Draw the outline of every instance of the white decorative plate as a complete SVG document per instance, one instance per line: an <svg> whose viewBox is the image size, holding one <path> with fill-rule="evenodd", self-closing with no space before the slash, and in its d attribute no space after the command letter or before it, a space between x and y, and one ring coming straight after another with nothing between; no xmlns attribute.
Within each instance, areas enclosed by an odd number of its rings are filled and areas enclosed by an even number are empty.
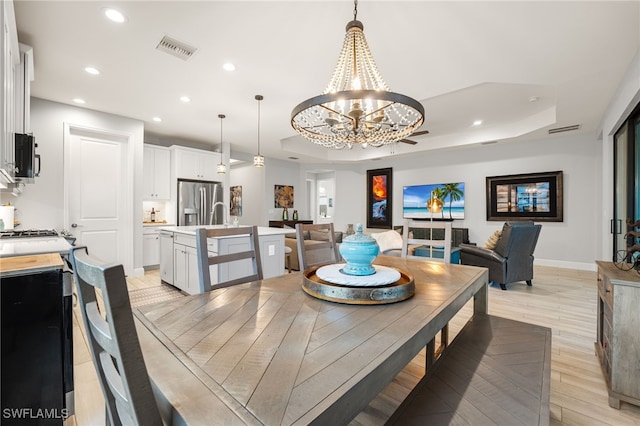
<svg viewBox="0 0 640 426"><path fill-rule="evenodd" d="M323 266L317 269L315 273L318 278L333 284L363 287L381 286L391 284L396 282L400 279L401 275L399 271L389 267L378 265L373 265L376 271L374 274L363 276L348 275L340 271L347 263L340 263Z"/></svg>

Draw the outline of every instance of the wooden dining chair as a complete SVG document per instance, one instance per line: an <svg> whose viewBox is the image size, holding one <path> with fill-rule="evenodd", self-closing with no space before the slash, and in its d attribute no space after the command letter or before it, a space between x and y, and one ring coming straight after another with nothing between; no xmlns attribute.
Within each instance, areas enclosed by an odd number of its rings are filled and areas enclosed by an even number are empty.
<svg viewBox="0 0 640 426"><path fill-rule="evenodd" d="M243 227L221 228L212 229L200 228L196 229L196 249L200 290L202 292L263 279L262 265L261 261L257 226ZM219 245L214 242L208 242L208 238L243 237L248 237L247 241L237 238L238 243L233 245L233 252L225 254L218 254ZM217 265L217 282L212 283L210 265ZM222 265L228 266L223 270L219 270Z"/></svg>
<svg viewBox="0 0 640 426"><path fill-rule="evenodd" d="M93 362L96 369L105 402L107 425L162 425L159 409L153 393L134 323L123 266L119 264L107 264L89 255L85 246L71 249L70 259L74 274L80 307ZM100 292L103 308L101 309L97 300L96 289Z"/></svg>
<svg viewBox="0 0 640 426"><path fill-rule="evenodd" d="M296 236L299 262L301 272L313 266L340 262L341 258L335 236L333 223L321 224L310 224L296 223Z"/></svg>
<svg viewBox="0 0 640 426"><path fill-rule="evenodd" d="M451 263L452 225L450 222L439 222L409 220L405 220L403 224L403 230L402 235L403 241L401 253L401 257L424 258L428 258L431 260L442 261L445 263ZM416 229L424 229L425 238L410 238L410 229L414 229L414 235ZM434 230L440 230L444 229L444 234L443 239L434 238ZM419 248L421 255L419 256L410 254L410 245L414 245L414 251ZM442 258L435 256L436 251L438 254L442 252ZM443 235L439 231L438 234Z"/></svg>

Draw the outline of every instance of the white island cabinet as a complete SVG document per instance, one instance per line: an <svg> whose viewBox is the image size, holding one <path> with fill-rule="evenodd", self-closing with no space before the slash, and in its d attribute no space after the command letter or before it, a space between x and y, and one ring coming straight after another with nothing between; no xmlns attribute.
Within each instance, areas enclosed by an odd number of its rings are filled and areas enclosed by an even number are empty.
<svg viewBox="0 0 640 426"><path fill-rule="evenodd" d="M197 294L202 292L198 280L198 272L195 233L196 226L172 226L160 228L161 234L161 249L160 268L162 281L171 284L189 294ZM281 275L285 272L284 267L284 235L292 230L277 228L259 227L258 231L262 269L264 278L269 278ZM214 238L208 238L208 245L209 255L226 254L247 250L249 246L249 235L241 236ZM229 264L211 265L210 270L213 284L249 274L252 266L249 259L233 262L232 268ZM208 229L222 227L222 225L204 226ZM172 247L172 256L164 254L169 251Z"/></svg>

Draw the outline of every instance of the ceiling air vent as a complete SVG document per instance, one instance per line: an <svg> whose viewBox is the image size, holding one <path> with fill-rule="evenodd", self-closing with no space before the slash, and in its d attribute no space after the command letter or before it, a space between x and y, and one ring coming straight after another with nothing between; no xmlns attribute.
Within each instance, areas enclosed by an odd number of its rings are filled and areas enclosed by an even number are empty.
<svg viewBox="0 0 640 426"><path fill-rule="evenodd" d="M574 125L550 129L548 131L549 134L552 134L565 132L572 131L580 129L581 126L578 124Z"/></svg>
<svg viewBox="0 0 640 426"><path fill-rule="evenodd" d="M156 49L170 54L185 61L189 59L197 50L196 48L167 36L164 36L156 47Z"/></svg>

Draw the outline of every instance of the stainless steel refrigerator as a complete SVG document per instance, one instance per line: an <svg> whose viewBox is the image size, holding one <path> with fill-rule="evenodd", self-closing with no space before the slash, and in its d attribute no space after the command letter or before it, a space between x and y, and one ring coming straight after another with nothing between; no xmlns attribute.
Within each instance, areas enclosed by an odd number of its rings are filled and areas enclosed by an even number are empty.
<svg viewBox="0 0 640 426"><path fill-rule="evenodd" d="M193 226L215 224L222 224L225 212L223 200L223 188L221 182L194 181L192 180L178 179L178 186L177 219L179 227L189 225Z"/></svg>

